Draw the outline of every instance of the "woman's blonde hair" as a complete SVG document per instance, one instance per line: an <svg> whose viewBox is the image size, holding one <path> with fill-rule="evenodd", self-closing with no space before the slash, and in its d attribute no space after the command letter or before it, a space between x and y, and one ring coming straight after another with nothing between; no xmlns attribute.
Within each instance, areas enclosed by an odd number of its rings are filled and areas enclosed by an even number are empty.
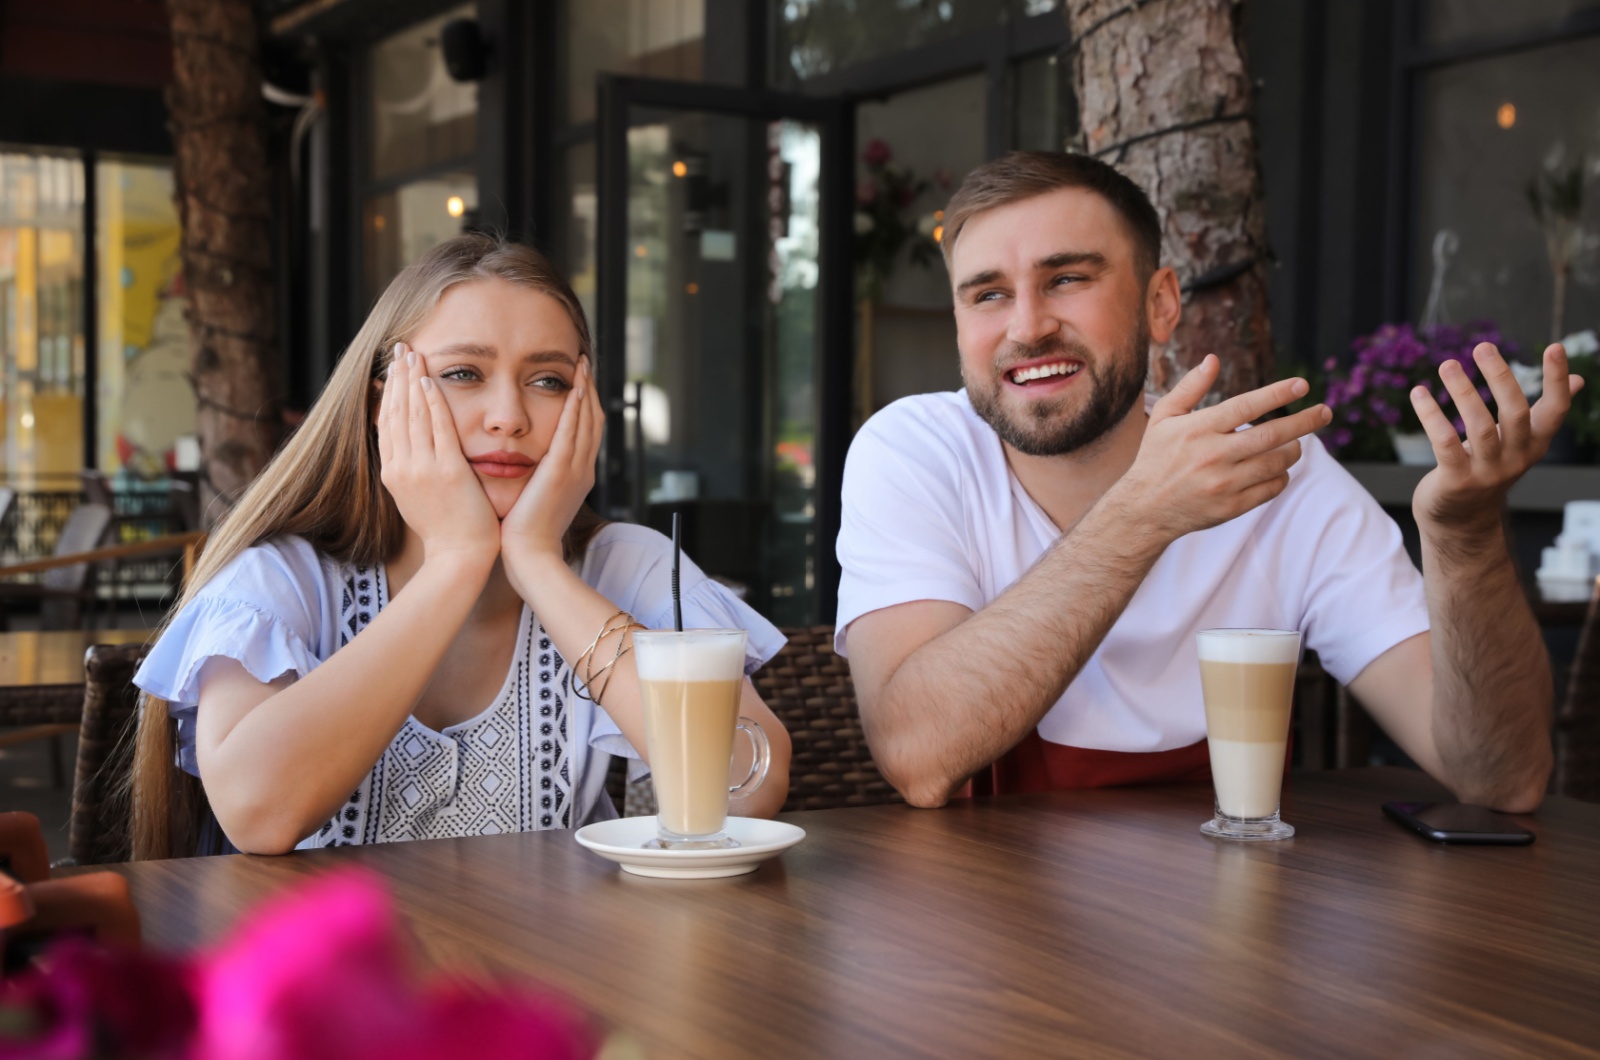
<svg viewBox="0 0 1600 1060"><path fill-rule="evenodd" d="M403 544L405 528L394 501L382 484L374 414L378 380L386 370L395 344L413 336L447 290L460 283L496 278L550 296L563 306L577 332L581 354L592 357L591 337L580 302L561 273L537 250L490 235L465 233L434 248L392 280L351 343L301 427L276 455L209 537L204 552L171 614L175 615L219 572L246 549L279 535L297 535L340 562L370 565L392 558ZM195 852L206 807L198 779L174 769L174 725L162 703L142 696L130 784L133 859L184 856ZM584 550L603 521L584 506L567 531L562 548L569 561Z"/></svg>

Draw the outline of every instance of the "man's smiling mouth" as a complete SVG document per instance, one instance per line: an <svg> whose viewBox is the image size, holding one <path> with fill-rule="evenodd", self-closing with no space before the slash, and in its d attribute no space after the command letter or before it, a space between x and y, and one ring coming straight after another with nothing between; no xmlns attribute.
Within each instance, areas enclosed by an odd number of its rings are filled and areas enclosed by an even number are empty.
<svg viewBox="0 0 1600 1060"><path fill-rule="evenodd" d="M1081 362L1058 361L1028 366L1011 370L1006 373L1006 378L1015 384L1023 385L1060 376L1071 376L1076 374L1084 367Z"/></svg>

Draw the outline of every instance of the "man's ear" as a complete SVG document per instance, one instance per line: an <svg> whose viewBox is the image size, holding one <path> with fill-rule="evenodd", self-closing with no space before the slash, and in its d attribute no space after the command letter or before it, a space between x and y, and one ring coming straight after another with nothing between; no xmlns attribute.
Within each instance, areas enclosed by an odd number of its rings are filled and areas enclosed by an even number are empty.
<svg viewBox="0 0 1600 1060"><path fill-rule="evenodd" d="M1145 309L1149 326L1151 341L1155 343L1166 343L1171 339L1181 318L1182 305L1180 285L1175 271L1169 267L1162 267L1153 273L1147 285Z"/></svg>

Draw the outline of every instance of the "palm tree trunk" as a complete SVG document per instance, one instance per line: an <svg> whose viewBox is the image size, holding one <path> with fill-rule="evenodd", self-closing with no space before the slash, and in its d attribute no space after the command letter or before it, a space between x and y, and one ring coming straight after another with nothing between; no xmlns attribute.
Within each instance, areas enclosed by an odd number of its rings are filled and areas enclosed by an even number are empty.
<svg viewBox="0 0 1600 1060"><path fill-rule="evenodd" d="M198 429L202 453L201 498L207 526L222 516L271 457L281 436L271 241L271 180L255 16L249 0L166 0L172 34L174 74L167 98L174 141L176 197L182 229L182 260L192 336L191 381L196 393Z"/></svg>
<svg viewBox="0 0 1600 1060"><path fill-rule="evenodd" d="M1267 299L1265 209L1253 122L1253 91L1245 59L1239 2L1224 0L1068 0L1067 13L1073 41L1073 77L1080 111L1077 149L1115 164L1150 195L1164 226L1163 262L1175 268L1186 293L1182 324L1168 351L1153 351L1153 382L1163 391L1207 353L1218 354L1223 371L1214 393L1232 396L1273 378L1274 364Z"/></svg>

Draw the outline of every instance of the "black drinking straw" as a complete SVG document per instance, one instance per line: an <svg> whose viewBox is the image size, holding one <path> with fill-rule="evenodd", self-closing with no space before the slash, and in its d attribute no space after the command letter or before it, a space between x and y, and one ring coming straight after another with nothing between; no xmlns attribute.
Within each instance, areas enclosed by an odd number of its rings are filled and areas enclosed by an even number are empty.
<svg viewBox="0 0 1600 1060"><path fill-rule="evenodd" d="M671 590L675 631L683 632L680 588L681 545L680 512L674 511L672 517L673 562L671 576Z"/></svg>

